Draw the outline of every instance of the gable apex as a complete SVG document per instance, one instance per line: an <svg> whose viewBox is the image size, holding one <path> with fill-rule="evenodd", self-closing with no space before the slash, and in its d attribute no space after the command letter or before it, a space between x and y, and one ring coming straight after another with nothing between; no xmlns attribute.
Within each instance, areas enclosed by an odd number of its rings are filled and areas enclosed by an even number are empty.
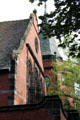
<svg viewBox="0 0 80 120"><path fill-rule="evenodd" d="M10 21L0 22L0 68L3 68L4 66L7 67L10 65L10 61L11 57L15 58L15 55L18 55L21 51L23 47L25 42L25 38L26 38L31 28L32 24L33 24L36 30L36 32L38 32L37 23L36 17L34 13L32 14L31 14L29 19L20 20Z"/></svg>

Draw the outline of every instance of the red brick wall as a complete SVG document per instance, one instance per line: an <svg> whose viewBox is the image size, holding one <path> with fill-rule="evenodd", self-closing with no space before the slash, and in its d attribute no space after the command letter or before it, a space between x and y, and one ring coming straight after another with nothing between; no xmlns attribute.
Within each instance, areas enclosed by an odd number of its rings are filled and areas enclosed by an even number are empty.
<svg viewBox="0 0 80 120"><path fill-rule="evenodd" d="M26 43L29 43L38 61L42 69L43 70L45 69L43 69L42 56L41 52L40 41L38 35L38 34L35 29L34 25L32 25L31 29L26 39ZM37 53L36 54L35 45L35 37L37 37L39 46L39 52Z"/></svg>
<svg viewBox="0 0 80 120"><path fill-rule="evenodd" d="M27 100L27 96L28 98L27 93L27 59L30 58L32 62L33 65L34 63L34 62L33 58L30 53L26 46L26 43L28 43L33 51L33 52L35 55L43 71L44 71L42 60L41 50L39 37L38 36L38 30L36 18L34 15L34 25L33 23L27 37L26 38L24 45L24 46L21 52L18 56L16 61L16 65L14 66L16 66L15 71L16 69L15 74L15 97L14 104L26 104ZM0 91L4 91L2 92L4 93L0 92L0 105L8 105L9 99L8 101L8 97L13 96L13 92L12 94L11 91L9 93L10 87L10 82L11 82L9 78L9 73L3 73L5 74L0 74ZM39 50L37 54L36 52L35 45L35 37L37 37L38 41ZM40 74L40 76L42 79L43 81L44 79L44 78L42 74ZM35 65L37 68L39 72L39 69L37 65L35 63ZM45 94L46 92L46 85L45 87Z"/></svg>
<svg viewBox="0 0 80 120"><path fill-rule="evenodd" d="M50 117L52 116L49 116L48 110L44 109L40 109L38 110L28 110L22 111L18 111L6 112L8 111L4 112L0 112L0 120L55 120Z"/></svg>
<svg viewBox="0 0 80 120"><path fill-rule="evenodd" d="M12 94L10 90L10 84L9 73L1 73L0 76L0 106L4 106L8 105L9 101L8 100L8 96L9 98Z"/></svg>
<svg viewBox="0 0 80 120"><path fill-rule="evenodd" d="M67 120L67 119L64 115L62 111L61 110L60 114L60 118L57 118L57 117L59 114L59 113L55 114L56 113L51 114L49 110L45 108L31 109L24 109L24 108L23 106L22 110L18 110L20 109L16 110L17 109L12 110L4 110L6 109L2 110L0 108L0 120L7 120L5 119L10 120L60 120L61 117L61 120Z"/></svg>
<svg viewBox="0 0 80 120"><path fill-rule="evenodd" d="M43 65L45 69L44 68L45 75L49 76L50 78L53 82L53 84L54 84L56 80L52 71L50 67L52 67L52 65L53 61L48 61L50 60L46 61L48 60L44 61L43 60Z"/></svg>
<svg viewBox="0 0 80 120"><path fill-rule="evenodd" d="M26 47L25 45L20 55L19 54L16 62L16 69L15 82L15 91L16 89L15 94L15 98L16 102L15 100L16 104L21 104L19 103L24 104L26 103Z"/></svg>
<svg viewBox="0 0 80 120"><path fill-rule="evenodd" d="M19 105L8 107L10 106L4 107L0 107L0 120L60 120L61 117L61 120L67 120L67 116L64 112L61 106L61 104L60 100L58 96L47 96L45 97L44 97L43 101L38 104L30 105Z"/></svg>
<svg viewBox="0 0 80 120"><path fill-rule="evenodd" d="M16 69L16 73L15 77L16 81L15 84L16 82L15 87L16 88L15 95L15 100L14 104L26 104L27 100L27 90L26 92L27 88L27 66L26 62L27 64L27 59L30 58L32 62L33 65L34 63L34 62L33 58L29 52L26 46L26 43L28 43L33 51L33 52L35 55L42 69L43 70L44 70L43 67L42 58L40 45L40 41L38 35L38 31L36 18L34 16L34 25L33 23L27 37L26 38L26 42L25 40L24 46L20 54L19 54L16 63L17 61ZM35 37L37 37L38 41L39 49L38 53L36 53L35 44ZM42 79L44 80L43 76L41 74ZM46 89L45 90L46 92Z"/></svg>

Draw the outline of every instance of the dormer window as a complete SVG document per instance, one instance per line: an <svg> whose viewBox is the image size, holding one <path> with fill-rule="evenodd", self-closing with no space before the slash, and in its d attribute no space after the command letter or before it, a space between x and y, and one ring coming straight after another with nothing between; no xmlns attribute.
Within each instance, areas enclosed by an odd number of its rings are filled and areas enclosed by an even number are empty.
<svg viewBox="0 0 80 120"><path fill-rule="evenodd" d="M38 43L38 40L36 36L35 41L35 48L37 54L39 49Z"/></svg>

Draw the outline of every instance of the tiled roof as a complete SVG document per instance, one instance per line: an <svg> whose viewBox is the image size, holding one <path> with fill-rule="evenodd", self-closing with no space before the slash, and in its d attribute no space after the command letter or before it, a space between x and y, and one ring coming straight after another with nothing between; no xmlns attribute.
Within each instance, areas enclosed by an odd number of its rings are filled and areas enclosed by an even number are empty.
<svg viewBox="0 0 80 120"><path fill-rule="evenodd" d="M29 22L30 21L26 19L24 20L10 21L4 22L0 22L0 68L9 66L10 59L10 55L14 49L17 49L19 47L21 38L22 38L27 28Z"/></svg>
<svg viewBox="0 0 80 120"><path fill-rule="evenodd" d="M40 35L40 39L42 52L42 55L54 55L55 51L58 58L59 56L60 58L60 55L58 51L58 47L55 40L56 40L55 37L49 38L48 37L45 41L42 37L42 35Z"/></svg>
<svg viewBox="0 0 80 120"><path fill-rule="evenodd" d="M43 35L41 34L38 36L40 37L40 41L41 45L42 55L50 55L51 53L50 45L49 40L50 39L43 39Z"/></svg>

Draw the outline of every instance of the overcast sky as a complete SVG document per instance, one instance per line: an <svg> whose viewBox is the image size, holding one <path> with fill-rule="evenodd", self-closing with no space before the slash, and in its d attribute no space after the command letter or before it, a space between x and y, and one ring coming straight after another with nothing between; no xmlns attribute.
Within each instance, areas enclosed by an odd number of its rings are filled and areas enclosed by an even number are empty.
<svg viewBox="0 0 80 120"><path fill-rule="evenodd" d="M17 20L29 18L30 14L32 13L34 9L37 9L37 16L44 14L44 5L43 5L40 7L37 6L37 2L36 2L32 4L28 1L30 0L0 0L0 21L4 21ZM54 9L54 4L53 0L48 0L47 3L47 10L48 14L52 9L52 12L55 8ZM60 53L62 54L64 53L62 52ZM40 22L39 20L38 23ZM59 50L61 51L63 50ZM65 55L61 55L63 56Z"/></svg>
<svg viewBox="0 0 80 120"><path fill-rule="evenodd" d="M0 21L16 20L21 19L25 19L29 17L30 13L33 13L31 12L35 9L37 9L38 13L36 14L40 15L44 13L44 5L43 5L40 7L37 6L37 2L36 2L33 4L32 5L29 1L28 3L29 0L0 0ZM48 12L49 10L49 12L54 9L53 0L48 0L47 5L48 3L47 10Z"/></svg>

